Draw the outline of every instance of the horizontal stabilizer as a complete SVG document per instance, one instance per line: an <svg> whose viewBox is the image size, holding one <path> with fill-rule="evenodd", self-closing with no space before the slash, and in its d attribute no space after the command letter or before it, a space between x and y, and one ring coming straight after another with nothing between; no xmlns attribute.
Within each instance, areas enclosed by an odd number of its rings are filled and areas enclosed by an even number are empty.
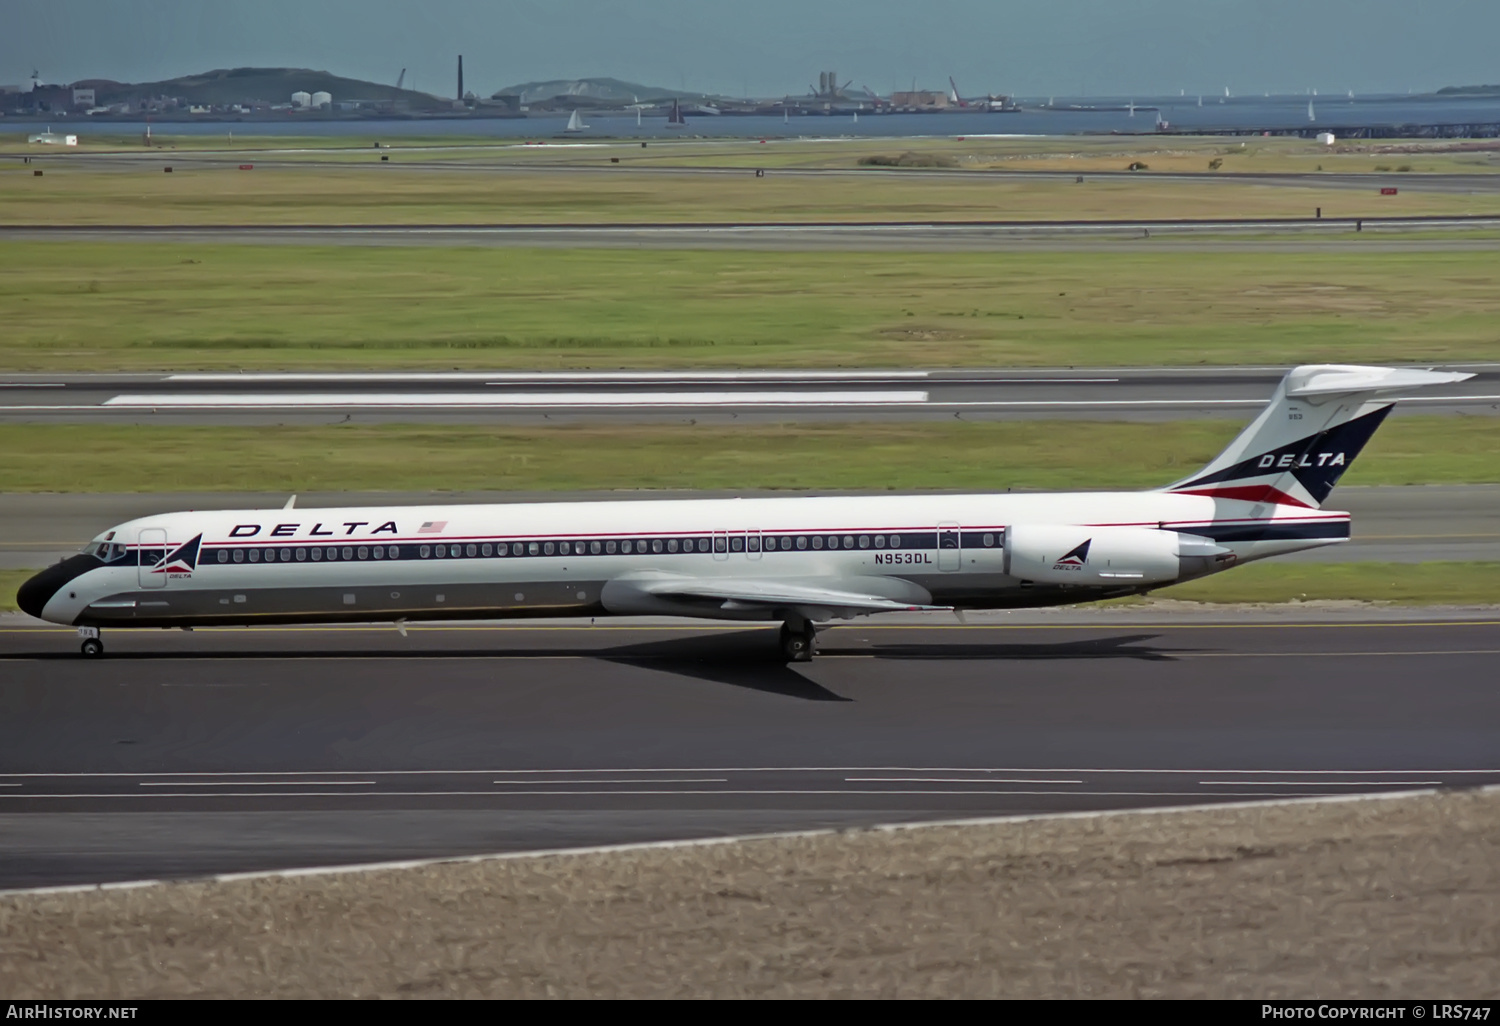
<svg viewBox="0 0 1500 1026"><path fill-rule="evenodd" d="M1411 389L1458 383L1473 377L1472 373L1442 372L1419 369L1332 365L1317 365L1296 368L1286 376L1286 396L1293 398L1307 398L1365 393L1373 397Z"/></svg>

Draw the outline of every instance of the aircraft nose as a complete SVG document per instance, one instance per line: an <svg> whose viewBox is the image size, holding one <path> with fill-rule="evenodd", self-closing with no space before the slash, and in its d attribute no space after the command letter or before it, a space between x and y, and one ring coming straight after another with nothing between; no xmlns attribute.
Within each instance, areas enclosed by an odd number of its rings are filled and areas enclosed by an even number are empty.
<svg viewBox="0 0 1500 1026"><path fill-rule="evenodd" d="M44 570L25 581L18 590L16 596L18 606L29 615L40 619L46 606L63 587L82 574L101 565L95 557L87 555L75 555Z"/></svg>

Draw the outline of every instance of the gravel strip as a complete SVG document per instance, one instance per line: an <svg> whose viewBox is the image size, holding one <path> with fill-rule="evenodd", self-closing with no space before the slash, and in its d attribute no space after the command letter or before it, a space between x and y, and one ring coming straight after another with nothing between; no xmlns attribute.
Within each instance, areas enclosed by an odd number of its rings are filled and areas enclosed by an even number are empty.
<svg viewBox="0 0 1500 1026"><path fill-rule="evenodd" d="M11 998L296 997L797 997L1498 998L1500 986L1500 789L1366 801L1306 803L775 837L726 844L518 858L364 872L174 884L128 890L0 895L0 992Z"/></svg>

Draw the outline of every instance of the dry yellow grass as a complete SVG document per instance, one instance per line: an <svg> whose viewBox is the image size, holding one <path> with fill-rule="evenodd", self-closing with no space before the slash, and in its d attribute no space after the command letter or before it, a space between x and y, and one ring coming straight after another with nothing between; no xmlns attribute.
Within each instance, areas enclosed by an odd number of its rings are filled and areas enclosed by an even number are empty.
<svg viewBox="0 0 1500 1026"><path fill-rule="evenodd" d="M1500 794L1492 792L1382 801L1233 809L768 839L723 845L506 860L369 873L186 884L128 891L0 896L0 991L13 998L310 997L812 997L1472 998L1500 997Z"/></svg>

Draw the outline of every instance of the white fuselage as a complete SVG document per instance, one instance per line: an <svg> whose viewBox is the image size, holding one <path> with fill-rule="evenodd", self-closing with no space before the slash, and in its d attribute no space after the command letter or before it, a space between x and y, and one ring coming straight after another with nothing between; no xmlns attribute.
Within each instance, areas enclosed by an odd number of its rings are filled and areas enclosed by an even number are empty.
<svg viewBox="0 0 1500 1026"><path fill-rule="evenodd" d="M56 592L34 600L39 616L58 623L115 627L583 615L659 612L733 619L775 619L783 615L774 603L719 601L702 604L621 598L620 582L653 576L707 582L812 582L921 606L992 608L1060 604L1149 590L1165 581L1086 586L1029 581L1007 573L1006 532L1022 524L1125 527L1176 532L1211 540L1229 554L1193 565L1179 579L1200 576L1241 562L1342 541L1348 537L1347 513L1161 492L669 500L180 512L132 520L96 540L106 555L59 576ZM201 536L196 552L175 564L165 557Z"/></svg>

